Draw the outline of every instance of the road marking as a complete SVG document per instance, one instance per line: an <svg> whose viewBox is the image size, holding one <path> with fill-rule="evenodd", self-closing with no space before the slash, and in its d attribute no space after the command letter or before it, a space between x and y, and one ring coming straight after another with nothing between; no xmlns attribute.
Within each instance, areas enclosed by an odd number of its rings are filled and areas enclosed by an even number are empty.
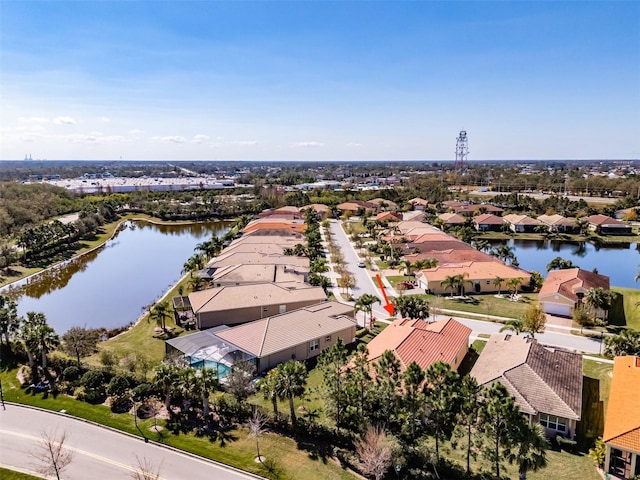
<svg viewBox="0 0 640 480"><path fill-rule="evenodd" d="M82 450L78 448L64 445L63 448L97 460L132 472L139 472L140 468L133 467L87 451ZM37 437L32 435L10 431L4 430L0 430L0 433L20 437L39 442L43 441L42 437ZM166 480L161 477L157 477L157 480ZM56 441L55 443L59 445Z"/></svg>

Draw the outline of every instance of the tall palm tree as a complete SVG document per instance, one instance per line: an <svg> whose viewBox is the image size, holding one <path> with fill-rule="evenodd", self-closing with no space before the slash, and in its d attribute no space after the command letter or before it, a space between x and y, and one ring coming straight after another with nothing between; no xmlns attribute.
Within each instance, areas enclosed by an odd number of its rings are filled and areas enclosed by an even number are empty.
<svg viewBox="0 0 640 480"><path fill-rule="evenodd" d="M359 311L363 311L365 315L365 325L366 321L367 313L370 317L370 325L372 322L373 316L372 312L374 303L381 304L380 300L377 296L370 294L365 293L359 297L355 304L354 308L356 313Z"/></svg>
<svg viewBox="0 0 640 480"><path fill-rule="evenodd" d="M289 402L291 421L295 427L296 419L294 404L294 397L302 396L305 392L308 374L305 366L302 362L294 361L290 361L277 367L278 373L278 379L277 386L278 396L283 399L287 398Z"/></svg>
<svg viewBox="0 0 640 480"><path fill-rule="evenodd" d="M512 331L518 335L522 332L524 331L524 325L522 320L506 320L500 330L499 329L500 332L507 331Z"/></svg>
<svg viewBox="0 0 640 480"><path fill-rule="evenodd" d="M499 276L496 276L493 281L493 285L497 287L498 289L498 295L500 295L503 282L505 281L505 279Z"/></svg>
<svg viewBox="0 0 640 480"><path fill-rule="evenodd" d="M507 285L511 291L512 291L514 296L516 296L518 292L519 287L521 284L523 280L521 277L515 277L513 278L512 278L507 281Z"/></svg>
<svg viewBox="0 0 640 480"><path fill-rule="evenodd" d="M260 380L257 385L259 389L262 393L264 398L271 401L275 417L277 418L279 414L278 409L278 383L279 379L278 376L279 372L278 369L271 369L267 374L267 375Z"/></svg>
<svg viewBox="0 0 640 480"><path fill-rule="evenodd" d="M453 296L454 291L457 285L457 281L456 276L446 276L445 278L440 284L445 290L447 289L451 289L451 296Z"/></svg>
<svg viewBox="0 0 640 480"><path fill-rule="evenodd" d="M415 265L414 263L413 263L409 260L406 259L401 262L399 267L398 269L400 272L404 272L405 275L409 277L413 276Z"/></svg>
<svg viewBox="0 0 640 480"><path fill-rule="evenodd" d="M166 318L170 316L170 309L166 300L155 305L152 310L150 315L152 319L154 319L157 323L162 329L162 330L166 332Z"/></svg>
<svg viewBox="0 0 640 480"><path fill-rule="evenodd" d="M162 391L165 397L165 408L168 410L171 404L171 400L174 389L177 384L179 369L174 365L162 363L156 367L154 377L154 385Z"/></svg>
<svg viewBox="0 0 640 480"><path fill-rule="evenodd" d="M592 311L594 318L597 317L597 313L601 311L605 312L603 316L606 318L607 312L611 308L612 298L609 291L604 290L602 287L596 287L588 290L585 296L586 302L590 307Z"/></svg>
<svg viewBox="0 0 640 480"><path fill-rule="evenodd" d="M53 328L46 324L40 325L37 329L37 337L38 347L42 360L42 367L45 371L47 367L47 354L57 348L60 344L60 338Z"/></svg>
<svg viewBox="0 0 640 480"><path fill-rule="evenodd" d="M516 439L516 444L515 448L508 452L507 457L510 463L514 463L518 465L519 480L526 480L528 471L535 472L547 466L546 450L549 446L543 428L539 423L535 423L531 428L523 424L523 428L518 430L519 434Z"/></svg>
<svg viewBox="0 0 640 480"><path fill-rule="evenodd" d="M9 298L8 296L0 295L0 342L2 337L4 337L7 346L9 346L10 338L18 332L22 321L20 316L18 316L17 309L17 303Z"/></svg>
<svg viewBox="0 0 640 480"><path fill-rule="evenodd" d="M215 391L219 388L218 375L218 370L204 367L196 372L196 377L198 384L198 389L202 395L203 409L203 417L208 417L210 409L209 397L210 393Z"/></svg>

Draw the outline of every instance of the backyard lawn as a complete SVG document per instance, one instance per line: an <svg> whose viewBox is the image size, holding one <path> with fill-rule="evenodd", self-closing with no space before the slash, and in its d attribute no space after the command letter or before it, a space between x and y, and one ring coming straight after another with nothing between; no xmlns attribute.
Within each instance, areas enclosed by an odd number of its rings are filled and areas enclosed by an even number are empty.
<svg viewBox="0 0 640 480"><path fill-rule="evenodd" d="M450 310L459 311L484 315L488 318L498 312L500 317L513 318L517 319L521 317L527 307L531 304L537 302L538 295L535 293L528 293L524 294L520 293L518 301L511 301L507 293L501 299L493 295L476 295L463 298L446 296L440 296L439 302L443 310ZM428 294L423 294L424 298L431 304L436 296Z"/></svg>
<svg viewBox="0 0 640 480"><path fill-rule="evenodd" d="M609 315L610 320L610 324L614 325L625 326L636 330L640 330L640 309L637 305L640 301L640 290L620 287L612 287L612 290L621 294L622 296L622 301L614 305Z"/></svg>
<svg viewBox="0 0 640 480"><path fill-rule="evenodd" d="M4 480L39 480L42 478L22 473L0 467L0 477Z"/></svg>

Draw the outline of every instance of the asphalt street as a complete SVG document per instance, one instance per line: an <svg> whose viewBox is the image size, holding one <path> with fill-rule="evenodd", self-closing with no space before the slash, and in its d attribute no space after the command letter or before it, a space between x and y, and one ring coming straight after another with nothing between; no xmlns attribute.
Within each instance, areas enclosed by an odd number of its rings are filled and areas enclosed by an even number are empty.
<svg viewBox="0 0 640 480"><path fill-rule="evenodd" d="M341 250L349 271L353 273L356 279L356 286L352 291L354 299L365 293L376 295L381 301L381 305L375 304L373 314L377 319L386 319L390 315L381 307L384 303L382 293L371 278L376 273L357 266L360 258L343 229L339 221L333 220L330 225L331 232L335 241ZM580 336L569 333L551 332L546 332L535 336L541 344L568 349L574 351L596 354L601 352L601 343L600 339ZM454 315L440 315L437 319L452 317L472 329L472 336L476 337L480 334L488 334L497 333L502 326L500 323L471 319ZM362 316L358 320L362 325Z"/></svg>
<svg viewBox="0 0 640 480"><path fill-rule="evenodd" d="M42 448L42 434L46 431L54 438L58 438L63 432L67 435L63 446L74 453L72 462L62 476L66 480L102 480L129 479L139 464L137 459L146 459L155 469L159 469L160 477L165 480L182 480L186 478L190 480L243 480L260 478L231 469L219 464L201 459L150 443L146 443L141 439L124 434L70 417L11 404L7 404L6 410L0 409L0 465L21 471L36 472L45 457Z"/></svg>

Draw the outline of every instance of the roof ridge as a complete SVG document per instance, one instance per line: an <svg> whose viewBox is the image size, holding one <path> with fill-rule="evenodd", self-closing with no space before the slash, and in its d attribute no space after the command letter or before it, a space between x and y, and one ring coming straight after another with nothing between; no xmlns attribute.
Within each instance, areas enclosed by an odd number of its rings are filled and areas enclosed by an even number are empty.
<svg viewBox="0 0 640 480"><path fill-rule="evenodd" d="M271 317L266 317L265 321L264 330L262 336L262 340L258 351L260 356L262 356L262 354L266 340L267 333L269 324L271 320Z"/></svg>

